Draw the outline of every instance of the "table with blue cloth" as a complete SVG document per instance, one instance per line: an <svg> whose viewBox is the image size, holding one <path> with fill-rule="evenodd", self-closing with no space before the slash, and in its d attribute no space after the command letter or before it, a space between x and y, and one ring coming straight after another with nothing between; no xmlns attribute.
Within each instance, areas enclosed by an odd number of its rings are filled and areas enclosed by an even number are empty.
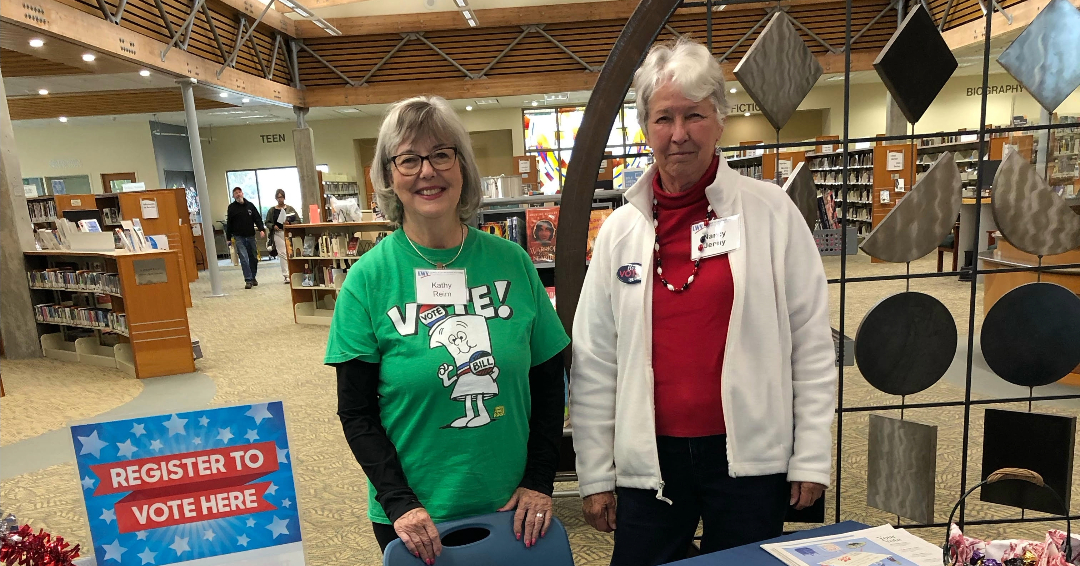
<svg viewBox="0 0 1080 566"><path fill-rule="evenodd" d="M776 538L675 562L670 564L681 566L775 566L785 564L761 548L761 544L784 542L803 539L842 534L869 528L867 525L852 521L847 521L813 529L801 531Z"/></svg>

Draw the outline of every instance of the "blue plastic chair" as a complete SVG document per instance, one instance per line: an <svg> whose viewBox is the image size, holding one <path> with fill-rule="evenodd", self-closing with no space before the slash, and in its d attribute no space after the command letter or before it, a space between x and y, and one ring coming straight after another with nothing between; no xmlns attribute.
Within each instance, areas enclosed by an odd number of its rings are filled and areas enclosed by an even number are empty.
<svg viewBox="0 0 1080 566"><path fill-rule="evenodd" d="M443 546L443 551L436 561L436 566L574 566L573 558L567 534L563 525L554 517L545 537L538 538L535 546L528 548L515 538L513 527L513 510L436 524ZM391 542L384 551L383 566L424 566L423 561L412 555L401 540L397 539Z"/></svg>

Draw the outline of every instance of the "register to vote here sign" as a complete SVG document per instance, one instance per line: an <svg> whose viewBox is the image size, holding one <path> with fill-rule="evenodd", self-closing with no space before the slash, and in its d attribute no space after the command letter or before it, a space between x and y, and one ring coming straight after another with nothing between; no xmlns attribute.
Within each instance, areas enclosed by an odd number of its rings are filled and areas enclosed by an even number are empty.
<svg viewBox="0 0 1080 566"><path fill-rule="evenodd" d="M241 563L258 557L257 564L297 564L296 560L267 560L280 554L296 555L303 564L300 528L290 454L281 401L75 426L71 428L97 565L158 565L192 562L204 565ZM232 554L226 561L213 558Z"/></svg>

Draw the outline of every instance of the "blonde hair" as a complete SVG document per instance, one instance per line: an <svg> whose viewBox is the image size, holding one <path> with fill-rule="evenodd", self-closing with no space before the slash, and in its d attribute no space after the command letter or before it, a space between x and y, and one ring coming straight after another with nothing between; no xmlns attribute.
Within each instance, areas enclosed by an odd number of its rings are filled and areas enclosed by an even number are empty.
<svg viewBox="0 0 1080 566"><path fill-rule="evenodd" d="M459 219L464 223L470 223L474 220L482 198L482 192L479 172L468 132L456 113L445 99L435 96L419 96L395 102L390 108L380 128L370 174L377 203L388 221L399 224L403 222L403 206L393 189L391 158L402 143L417 140L428 140L438 143L450 144L456 148L458 162L463 178L462 190L457 207Z"/></svg>
<svg viewBox="0 0 1080 566"><path fill-rule="evenodd" d="M696 102L709 98L713 103L719 121L727 116L729 109L723 72L718 62L704 45L688 39L681 38L673 43L658 44L650 50L644 62L635 73L633 85L636 96L637 117L642 131L647 133L649 120L649 102L657 87L670 81L677 85L686 97Z"/></svg>

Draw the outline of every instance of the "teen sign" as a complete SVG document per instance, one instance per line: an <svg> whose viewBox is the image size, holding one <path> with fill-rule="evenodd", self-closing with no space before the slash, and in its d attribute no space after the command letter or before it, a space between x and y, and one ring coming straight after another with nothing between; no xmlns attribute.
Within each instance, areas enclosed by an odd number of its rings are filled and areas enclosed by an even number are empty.
<svg viewBox="0 0 1080 566"><path fill-rule="evenodd" d="M123 565L169 564L300 542L299 520L281 402L277 402L77 426L71 429L98 564Z"/></svg>

